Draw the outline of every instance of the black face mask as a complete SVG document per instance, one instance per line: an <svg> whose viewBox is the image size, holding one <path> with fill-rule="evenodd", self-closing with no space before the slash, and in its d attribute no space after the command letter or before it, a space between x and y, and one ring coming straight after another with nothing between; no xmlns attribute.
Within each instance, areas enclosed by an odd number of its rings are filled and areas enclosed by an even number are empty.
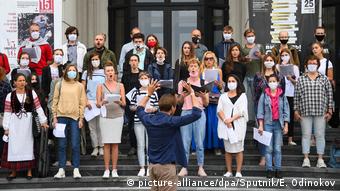
<svg viewBox="0 0 340 191"><path fill-rule="evenodd" d="M319 42L324 40L325 35L315 35L315 38L318 40L316 41L320 41Z"/></svg>
<svg viewBox="0 0 340 191"><path fill-rule="evenodd" d="M287 44L288 40L289 39L281 39L283 40L280 39L281 44L285 44L283 45Z"/></svg>
<svg viewBox="0 0 340 191"><path fill-rule="evenodd" d="M38 83L36 82L32 83L31 84L32 88L35 89L39 89L40 88Z"/></svg>
<svg viewBox="0 0 340 191"><path fill-rule="evenodd" d="M200 42L200 38L199 38L195 36L193 38L192 36L192 41L193 43L198 44Z"/></svg>

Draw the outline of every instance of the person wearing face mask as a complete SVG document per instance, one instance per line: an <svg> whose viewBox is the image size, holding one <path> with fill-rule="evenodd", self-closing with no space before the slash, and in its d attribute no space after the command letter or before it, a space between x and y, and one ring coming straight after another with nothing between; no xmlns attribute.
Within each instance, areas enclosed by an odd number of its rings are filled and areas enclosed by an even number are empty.
<svg viewBox="0 0 340 191"><path fill-rule="evenodd" d="M95 52L90 55L91 62L91 65L89 65L87 70L83 72L82 80L82 84L83 84L86 90L87 99L86 104L87 109L90 110L94 107L95 107L96 101L96 95L97 87L99 84L103 84L105 82L105 78L104 69L101 67L100 62L100 55ZM96 118L91 119L88 123L90 131L90 134L92 145L93 150L90 156L95 157L99 155L103 157L104 153L102 139L99 124L99 116L94 117Z"/></svg>
<svg viewBox="0 0 340 191"><path fill-rule="evenodd" d="M156 49L156 53L155 55L156 59L148 68L148 72L151 76L151 78L158 80L169 80L173 79L173 70L170 63L167 60L166 62L167 52L166 48L160 47ZM172 90L167 88L160 88L157 92L159 96L160 97L166 93L171 93Z"/></svg>
<svg viewBox="0 0 340 191"><path fill-rule="evenodd" d="M280 54L281 59L278 65L275 66L280 73L281 67L291 67L293 71L290 71L290 74L284 74L287 76L284 76L285 82L285 95L287 98L289 105L290 113L293 113L294 103L294 94L295 86L300 75L299 68L298 66L291 63L291 53L289 49L283 49ZM290 119L288 133L288 145L294 146L297 144L293 141L294 133L294 116L292 115L291 114Z"/></svg>
<svg viewBox="0 0 340 191"><path fill-rule="evenodd" d="M124 71L123 70L123 65L125 61L125 57L127 53L128 52L134 48L133 37L134 34L141 33L141 30L137 27L135 27L131 29L130 33L130 37L131 41L123 45L120 52L119 62L120 72Z"/></svg>
<svg viewBox="0 0 340 191"><path fill-rule="evenodd" d="M31 74L36 71L28 66L30 62L30 57L28 53L24 52L23 51L19 57L20 59L18 61L19 67L12 70L11 75L11 86L14 87L14 82L13 80L17 73L21 73L24 74L28 81L28 84L30 84Z"/></svg>
<svg viewBox="0 0 340 191"><path fill-rule="evenodd" d="M100 128L102 139L103 144L104 142L104 160L105 170L102 178L106 179L110 177L110 175L113 177L118 177L117 167L118 157L118 145L121 141L122 130L124 121L124 108L126 104L125 90L123 84L117 82L115 76L116 72L112 63L108 62L104 65L104 70L106 77L105 83L97 86L96 106L102 110L107 111L101 113L100 122ZM112 160L112 170L110 174L110 160Z"/></svg>
<svg viewBox="0 0 340 191"><path fill-rule="evenodd" d="M41 80L42 72L43 68L47 66L53 62L53 55L51 47L41 36L40 38L40 32L39 34L40 29L39 25L35 23L32 23L29 28L30 36L29 38L24 41L23 42L20 46L20 48L18 54L18 59L20 59L20 57L21 53L26 50L23 48L30 48L31 51L35 53L34 57L31 56L30 62L28 66L36 71L37 75L38 75L40 80Z"/></svg>
<svg viewBox="0 0 340 191"><path fill-rule="evenodd" d="M153 34L149 34L146 38L146 44L148 48L155 57L156 55L156 50L160 47L159 42L157 36Z"/></svg>
<svg viewBox="0 0 340 191"><path fill-rule="evenodd" d="M204 112L202 112L201 117L196 121L190 124L181 127L181 134L185 151L185 155L188 163L189 159L189 155L192 139L196 140L195 141L197 157L197 164L199 168L198 171L198 176L206 177L207 175L205 172L203 167L204 163L204 141L206 129L206 116ZM178 89L179 101L183 103L182 111L181 116L184 116L191 113L193 109L192 101L189 96L187 96L186 92L191 91L185 88L186 84L191 84L200 87L204 84L204 80L203 83L200 78L200 63L197 59L193 59L189 61L188 69L190 77L186 81L182 80L178 85ZM209 94L205 92L194 92L198 98L199 102L199 108L203 110L204 108L208 106L209 102ZM181 170L178 175L181 176L187 176L188 174L187 166L183 166Z"/></svg>
<svg viewBox="0 0 340 191"><path fill-rule="evenodd" d="M56 83L53 98L52 109L53 123L53 127L56 128L57 123L66 125L64 138L58 138L58 147L59 169L57 173L54 178L58 179L65 178L66 154L66 150L68 137L70 137L72 148L72 156L73 176L76 179L81 178L81 175L79 171L80 161L80 129L83 128L84 110L86 103L86 98L85 89L83 85L79 82L78 78L78 74L77 67L71 64L66 67L62 80Z"/></svg>
<svg viewBox="0 0 340 191"><path fill-rule="evenodd" d="M146 147L146 151L148 151L148 144L147 146L148 141L145 127L144 126L136 114L134 118L134 130L136 135L137 143L137 151L138 159L140 167L139 174L138 172L137 176L149 176L149 167L145 172L145 155L146 155L145 151L145 147ZM145 72L141 72L139 75L139 81L141 85L141 87L133 92L131 96L132 98L131 102L130 109L135 112L138 104L143 97L147 96L147 89L150 82L150 76L149 74ZM148 113L155 113L158 109L158 96L156 92L154 92L150 97L150 98L144 110ZM150 165L148 164L149 158L147 154L147 156L147 165Z"/></svg>
<svg viewBox="0 0 340 191"><path fill-rule="evenodd" d="M134 35L133 36L134 49L130 50L126 55L125 58L125 62L123 66L123 73L129 72L130 70L130 68L129 59L131 55L135 54L139 56L139 60L138 67L141 71L147 71L148 67L154 60L154 55L148 49L144 43L145 39L145 38L144 34L140 33L138 33Z"/></svg>
<svg viewBox="0 0 340 191"><path fill-rule="evenodd" d="M257 116L258 110L258 104L260 97L265 90L265 89L269 87L268 84L269 76L273 75L274 73L279 79L279 86L284 93L285 91L285 80L283 76L279 74L275 65L275 58L271 53L264 55L263 62L261 72L256 73L255 77L254 78L254 94L253 98L254 106L255 116ZM265 159L265 145L261 144L262 143L257 142L257 146L259 150L261 157L259 164L260 166L264 166L266 162ZM258 123L256 123L256 126L258 126Z"/></svg>
<svg viewBox="0 0 340 191"><path fill-rule="evenodd" d="M175 95L171 94L166 94L161 97L159 101L159 111L151 114L146 112L145 108L150 98L159 87L158 82L152 80L147 89L147 95L141 100L137 109L137 115L146 128L148 137L149 155L149 159L150 163L149 168L150 177L151 181L155 181L162 182L160 181L178 182L178 177L176 174L176 164L187 166L187 161L185 157L185 154L181 137L180 128L181 126L185 126L192 123L200 118L202 111L199 106L198 99L190 86L186 83L184 83L183 87L188 90L184 96L191 100L193 106L191 112L183 116L174 116L177 104L177 99ZM177 184L169 185L161 185L153 184L151 190L166 190L177 191Z"/></svg>
<svg viewBox="0 0 340 191"><path fill-rule="evenodd" d="M333 93L330 81L323 75L318 72L318 68L320 65L319 59L315 56L311 56L307 58L305 65L307 72L299 77L295 88L294 99L294 119L300 121L302 132L302 152L304 156L302 167L311 167L309 157L312 129L314 126L314 133L316 140L316 149L318 156L316 167L319 168L325 168L327 167L323 159L323 156L325 148L325 134L326 122L330 120L334 110Z"/></svg>
<svg viewBox="0 0 340 191"><path fill-rule="evenodd" d="M280 44L276 45L271 49L272 53L275 57L276 58L275 60L277 64L280 60L280 52L284 49L286 48L290 50L291 52L292 57L291 58L291 63L295 65L300 66L300 63L298 50L291 45L288 45L289 37L289 33L286 31L280 31L279 33L279 37L278 37L280 41Z"/></svg>
<svg viewBox="0 0 340 191"><path fill-rule="evenodd" d="M217 106L218 124L218 137L224 140L225 154L225 160L227 168L227 172L223 175L226 177L232 177L232 158L233 154L236 154L236 160L237 168L235 177L240 178L242 177L241 170L243 162L243 158L244 142L246 133L248 117L248 109L247 99L246 95L242 89L241 83L239 79L236 75L230 74L227 79L227 91L221 95ZM238 139L236 143L231 143L228 135L227 128L233 129Z"/></svg>
<svg viewBox="0 0 340 191"><path fill-rule="evenodd" d="M44 97L46 101L47 101L50 90L50 86L52 81L61 78L63 73L62 71L63 69L63 57L64 53L62 49L55 49L53 52L53 56L54 60L52 64L43 68L42 78L41 87L45 95Z"/></svg>
<svg viewBox="0 0 340 191"><path fill-rule="evenodd" d="M262 94L259 100L258 105L257 119L259 124L258 133L262 135L263 131L272 133L271 140L269 146L266 146L266 151L265 155L266 163L266 177L271 178L275 176L275 178L282 178L281 166L282 156L281 152L282 142L282 135L288 133L288 124L290 120L290 114L289 105L287 99L284 95L284 93L281 88L278 87L279 83L279 78L274 74L269 76L268 82L268 86Z"/></svg>
<svg viewBox="0 0 340 191"><path fill-rule="evenodd" d="M219 62L219 67L221 68L223 63L228 59L228 56L229 48L234 45L239 45L239 43L233 40L235 39L232 38L233 32L233 28L230 26L224 26L222 36L222 41L218 43L214 46L214 52L218 58Z"/></svg>
<svg viewBox="0 0 340 191"><path fill-rule="evenodd" d="M83 62L83 71L87 70L88 66L91 65L91 62L89 58L92 53L95 52L99 54L100 56L100 63L102 67L107 61L111 61L113 63L116 72L115 77L118 78L117 62L115 53L107 48L108 47L105 47L106 38L106 34L104 33L98 33L95 37L94 42L94 46L93 48L89 48L87 53L85 54Z"/></svg>
<svg viewBox="0 0 340 191"><path fill-rule="evenodd" d="M70 26L66 29L65 33L65 37L66 35L67 42L62 45L62 49L64 53L63 58L63 64L72 64L76 65L79 72L79 76L82 76L84 60L85 55L87 51L86 46L82 43L79 40L79 29L74 26Z"/></svg>
<svg viewBox="0 0 340 191"><path fill-rule="evenodd" d="M205 52L208 51L207 47L203 44L201 43L202 39L202 35L200 30L198 29L193 29L191 33L192 41L194 48L195 54L196 56L199 61L202 61L202 58Z"/></svg>

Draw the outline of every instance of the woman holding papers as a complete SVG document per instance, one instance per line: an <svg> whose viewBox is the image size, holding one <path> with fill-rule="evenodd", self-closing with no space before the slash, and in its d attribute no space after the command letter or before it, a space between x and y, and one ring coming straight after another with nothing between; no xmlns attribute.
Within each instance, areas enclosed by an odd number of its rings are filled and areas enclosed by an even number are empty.
<svg viewBox="0 0 340 191"><path fill-rule="evenodd" d="M98 86L97 89L96 104L98 108L101 107L102 113L101 112L100 123L102 141L104 144L104 158L105 170L102 178L109 178L110 176L109 163L110 165L110 158L112 161L112 168L111 177L118 177L117 169L118 153L118 144L121 143L121 137L124 120L124 108L126 104L125 97L125 90L123 84L119 83L115 80L115 72L114 67L111 63L106 63L104 67L106 78L106 82Z"/></svg>
<svg viewBox="0 0 340 191"><path fill-rule="evenodd" d="M227 79L227 92L221 95L218 104L217 109L217 113L219 118L218 123L218 137L224 139L225 155L225 159L227 168L227 172L223 175L229 177L233 177L232 170L232 158L233 154L236 154L236 158L237 168L235 177L242 177L241 170L243 162L243 157L244 143L246 132L248 117L248 110L247 99L246 95L243 91L242 87L242 83L236 75L230 75Z"/></svg>
<svg viewBox="0 0 340 191"><path fill-rule="evenodd" d="M268 80L270 75L274 74L278 76L280 80L279 85L279 86L283 91L284 93L285 89L285 81L283 77L279 73L275 65L275 58L272 54L268 54L264 56L263 60L263 64L261 72L256 73L256 74L254 78L254 95L253 99L254 103L254 107L255 115L257 115L258 102L260 98L260 97L264 91L268 86ZM258 146L261 157L259 164L260 166L264 166L265 164L265 145L262 144L258 142Z"/></svg>
<svg viewBox="0 0 340 191"><path fill-rule="evenodd" d="M86 90L87 98L87 102L86 106L85 115L93 109L96 109L96 93L97 87L99 84L103 84L105 82L105 78L104 69L103 69L101 64L100 63L100 56L98 53L94 52L90 55L90 60L91 64L89 64L87 70L83 72L82 77L82 83L84 86ZM102 156L104 153L102 140L100 131L99 122L99 114L92 119L88 121L90 132L91 139L93 150L93 151L90 156L96 157L98 154Z"/></svg>
<svg viewBox="0 0 340 191"><path fill-rule="evenodd" d="M223 141L218 138L217 131L217 126L218 120L216 114L218 101L223 88L222 71L218 66L217 59L215 55L212 51L208 51L204 53L204 54L202 59L203 63L201 67L202 72L201 77L206 83L213 81L215 82L214 86L211 92L209 92L209 104L205 111L207 120L206 121L206 129L205 144L205 149L214 149L216 155L221 155L221 150L223 147Z"/></svg>
<svg viewBox="0 0 340 191"><path fill-rule="evenodd" d="M270 144L266 148L266 152L265 156L266 162L266 178L272 178L275 170L275 178L282 178L281 169L281 162L282 156L281 152L282 140L282 134L287 134L288 130L288 124L290 119L290 115L289 106L287 99L284 95L283 91L279 86L279 78L275 74L271 74L268 79L268 86L262 94L258 103L258 108L257 117L259 125L258 131L260 135L265 131L272 133Z"/></svg>
<svg viewBox="0 0 340 191"><path fill-rule="evenodd" d="M137 141L137 154L140 167L140 170L137 176L149 176L149 169L148 167L146 172L145 170L145 155L148 153L145 153L145 148L146 146L146 151L148 151L148 142L147 133L145 128L136 114L134 117L134 129ZM132 98L130 108L133 112L135 112L140 101L146 96L147 96L147 88L150 82L150 76L149 74L145 72L141 72L139 75L139 81L141 85L141 88L137 89L133 92L132 93ZM153 113L157 111L158 109L158 97L156 92L154 92L150 97L145 110L148 113ZM147 156L147 165L149 164L148 161L149 156L148 158Z"/></svg>
<svg viewBox="0 0 340 191"><path fill-rule="evenodd" d="M204 112L202 112L202 116L196 121L188 125L184 126L180 128L187 161L189 161L189 155L192 138L194 138L196 146L197 158L197 163L199 167L198 175L203 177L207 176L203 168L204 162L204 141L206 129L206 116ZM182 116L186 115L191 113L193 107L191 99L187 94L188 90L185 89L183 85L187 83L201 88L200 69L200 63L197 59L193 59L188 62L188 69L190 77L185 81L182 80L178 85L178 93L180 96L180 102L184 102L181 115ZM208 106L209 102L209 94L204 92L195 92L196 96L199 101L200 109L204 109L204 107ZM187 168L183 167L178 175L181 176L186 176L188 173Z"/></svg>
<svg viewBox="0 0 340 191"><path fill-rule="evenodd" d="M223 80L226 84L227 82L227 77L231 74L235 74L240 80L242 84L246 74L246 69L245 60L241 55L241 49L240 45L236 44L230 47L228 54L228 58L224 64L223 62L222 68L223 76ZM243 85L242 86L244 89Z"/></svg>
<svg viewBox="0 0 340 191"><path fill-rule="evenodd" d="M285 95L287 98L289 105L290 113L294 114L293 113L294 103L294 92L295 86L299 77L299 67L291 62L292 55L289 49L286 48L281 51L280 56L280 63L276 66L278 71L284 76L285 80ZM294 131L294 115L290 115L290 121L288 127L288 145L294 146L297 144L293 141Z"/></svg>
<svg viewBox="0 0 340 191"><path fill-rule="evenodd" d="M23 74L19 73L13 78L16 89L6 96L4 112L3 125L4 131L5 129L3 140L7 140L7 142L4 146L2 157L1 167L6 168L11 170L11 172L7 178L9 181L15 178L18 170L27 170L26 178L29 180L32 179L32 169L36 165L34 153L33 149L34 141L32 133L32 113L34 109L38 114L40 122L44 128L48 128L47 119L41 106L38 98L35 92L26 88L26 78Z"/></svg>
<svg viewBox="0 0 340 191"><path fill-rule="evenodd" d="M66 124L65 133L65 137L58 137L58 145L59 169L57 173L54 177L58 179L65 178L65 173L64 169L66 164L66 150L68 138L70 136L71 143L72 147L72 164L74 168L73 173L73 178L81 178L81 175L79 171L80 159L80 129L83 128L84 109L86 104L86 98L85 89L83 85L79 81L78 83L79 74L75 65L70 64L66 67L64 75L62 80L56 83L54 91L52 109L53 121L53 125L55 129L59 124Z"/></svg>

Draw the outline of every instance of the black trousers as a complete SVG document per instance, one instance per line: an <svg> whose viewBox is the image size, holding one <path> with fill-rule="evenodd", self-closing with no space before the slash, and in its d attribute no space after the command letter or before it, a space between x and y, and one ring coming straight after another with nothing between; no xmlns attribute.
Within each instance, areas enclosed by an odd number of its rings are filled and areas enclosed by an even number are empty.
<svg viewBox="0 0 340 191"><path fill-rule="evenodd" d="M294 97L287 97L288 103L289 103L290 117L290 121L288 125L288 137L293 137L294 135Z"/></svg>

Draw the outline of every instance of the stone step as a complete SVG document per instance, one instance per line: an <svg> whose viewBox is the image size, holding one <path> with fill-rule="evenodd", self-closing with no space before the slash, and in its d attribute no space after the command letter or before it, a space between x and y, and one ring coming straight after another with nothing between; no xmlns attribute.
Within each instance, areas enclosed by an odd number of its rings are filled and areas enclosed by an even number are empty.
<svg viewBox="0 0 340 191"><path fill-rule="evenodd" d="M216 190L263 190L267 191L272 190L332 190L340 190L340 182L333 178L303 178L293 177L281 179L269 179L261 177L228 178L217 176L211 176L204 178L189 176L184 178L179 178L178 184L183 186L178 186L178 190L188 191L199 190L215 191ZM118 178L112 178L105 180L100 177L94 176L87 176L76 180L70 177L66 177L65 179L57 180L50 177L48 178L35 178L29 181L23 178L17 178L10 182L4 179L0 179L0 187L7 190L12 189L25 191L38 190L50 191L52 190L57 191L61 190L66 191L83 190L81 191L100 190L146 190L150 190L150 187L143 186L148 183L149 179L141 177L131 176L121 176Z"/></svg>

